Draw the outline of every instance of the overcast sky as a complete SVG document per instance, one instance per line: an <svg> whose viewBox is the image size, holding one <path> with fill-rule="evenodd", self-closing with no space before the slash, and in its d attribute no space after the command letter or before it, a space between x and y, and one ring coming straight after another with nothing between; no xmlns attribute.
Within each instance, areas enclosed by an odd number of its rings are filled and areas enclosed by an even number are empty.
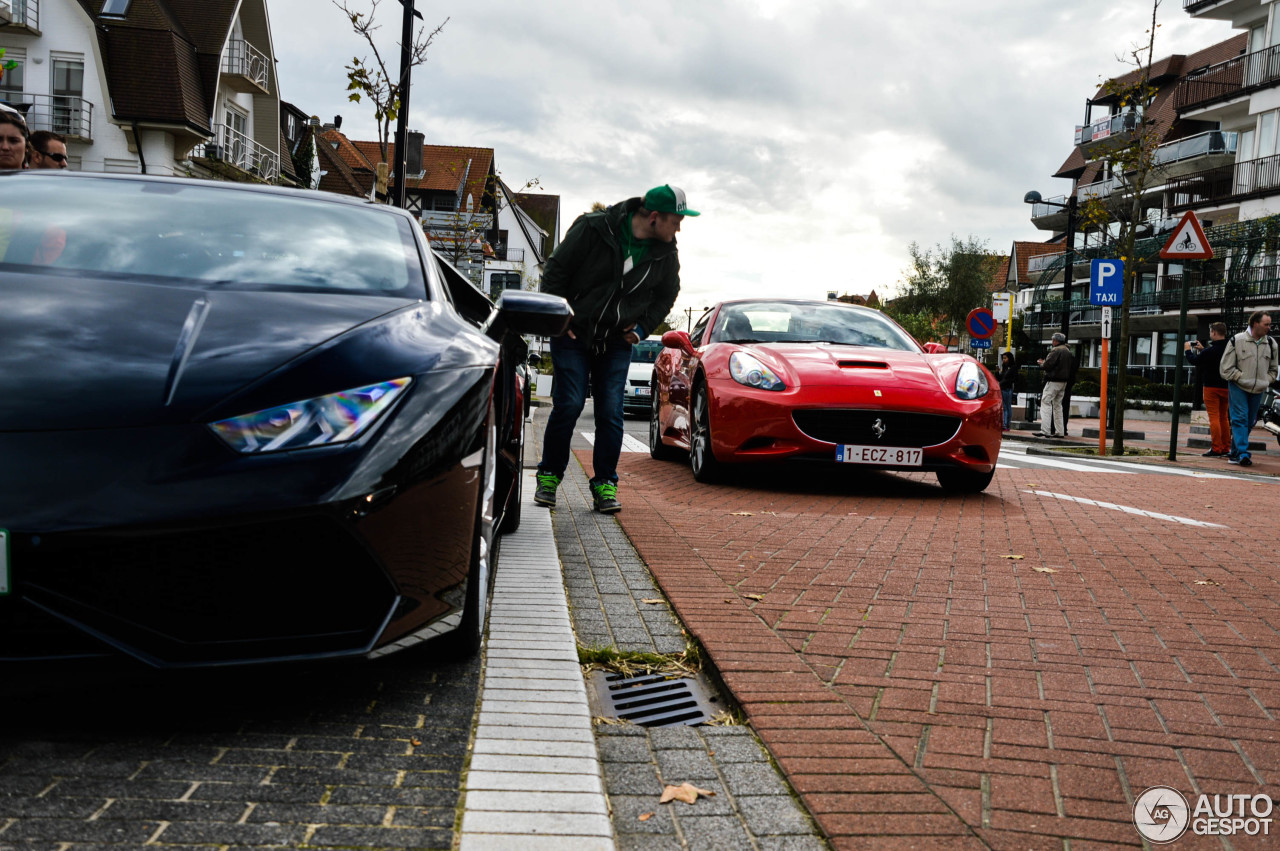
<svg viewBox="0 0 1280 851"><path fill-rule="evenodd" d="M903 274L911 241L927 246L972 234L1003 254L1015 239L1042 240L1021 199L1032 188L1049 197L1066 192L1069 183L1051 177L1071 150L1074 126L1083 121L1084 103L1103 79L1129 71L1119 60L1147 36L1152 0L510 0L416 1L430 27L450 19L413 79L410 125L433 144L491 147L503 179L515 188L536 177L545 192L560 195L564 228L594 201L613 203L667 182L683 188L700 218L687 218L679 237L683 289L677 307L701 307L723 298L780 294L824 299L827 291L892 293ZM344 132L356 140L377 138L370 107L347 102L345 64L370 53L329 0L268 0L282 97L326 121L341 113ZM1156 57L1197 50L1234 34L1225 23L1191 19L1178 0L1162 0ZM380 49L397 63L401 5L383 0L378 9Z"/></svg>

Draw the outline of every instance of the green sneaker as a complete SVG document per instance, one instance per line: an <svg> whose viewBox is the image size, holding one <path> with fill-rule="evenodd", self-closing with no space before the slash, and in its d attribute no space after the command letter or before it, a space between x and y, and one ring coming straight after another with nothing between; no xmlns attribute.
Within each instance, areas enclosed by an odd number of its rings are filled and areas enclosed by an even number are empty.
<svg viewBox="0 0 1280 851"><path fill-rule="evenodd" d="M556 490L563 477L539 471L536 475L537 487L534 496L535 504L554 508L556 504Z"/></svg>
<svg viewBox="0 0 1280 851"><path fill-rule="evenodd" d="M615 513L621 511L621 505L617 498L617 485L611 482L591 482L590 486L596 511L607 514Z"/></svg>

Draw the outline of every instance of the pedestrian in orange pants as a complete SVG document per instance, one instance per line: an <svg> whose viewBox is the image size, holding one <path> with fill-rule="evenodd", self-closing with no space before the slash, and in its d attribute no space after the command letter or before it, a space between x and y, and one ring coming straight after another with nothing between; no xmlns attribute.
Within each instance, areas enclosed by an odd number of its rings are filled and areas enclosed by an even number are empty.
<svg viewBox="0 0 1280 851"><path fill-rule="evenodd" d="M1210 425L1211 450L1202 454L1206 457L1229 456L1231 435L1228 411L1228 393L1227 382L1219 375L1219 365L1226 345L1227 329L1223 322L1215 322L1209 326L1210 344L1207 348L1197 340L1189 341L1184 344L1188 361L1194 364L1202 386L1204 402Z"/></svg>

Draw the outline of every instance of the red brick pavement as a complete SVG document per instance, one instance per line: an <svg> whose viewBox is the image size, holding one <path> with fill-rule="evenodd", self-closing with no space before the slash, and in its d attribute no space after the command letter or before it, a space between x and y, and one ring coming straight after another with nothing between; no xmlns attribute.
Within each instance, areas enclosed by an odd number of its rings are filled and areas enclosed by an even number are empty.
<svg viewBox="0 0 1280 851"><path fill-rule="evenodd" d="M1271 483L1002 468L984 496L948 497L924 474L870 474L860 479L792 474L721 486L698 485L684 465L624 454L621 523L693 636L699 640L766 745L837 848L1021 849L1138 846L1130 802L1150 785L1170 785L1187 794L1277 794L1280 772L1280 572L1272 549L1280 488ZM1091 498L1224 525L1227 529L1193 526L1050 498L1045 492ZM1177 848L1222 848L1221 839L1187 835ZM1229 845L1237 850L1280 843L1236 836Z"/></svg>

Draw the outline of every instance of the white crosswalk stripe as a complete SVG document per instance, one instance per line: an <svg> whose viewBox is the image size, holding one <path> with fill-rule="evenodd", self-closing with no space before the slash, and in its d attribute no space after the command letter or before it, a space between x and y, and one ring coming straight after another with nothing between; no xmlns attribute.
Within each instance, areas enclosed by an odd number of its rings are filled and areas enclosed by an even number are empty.
<svg viewBox="0 0 1280 851"><path fill-rule="evenodd" d="M623 433L622 452L628 452L647 453L649 449L648 445L640 441L628 434ZM594 432L581 432L582 436L594 447L595 437Z"/></svg>

